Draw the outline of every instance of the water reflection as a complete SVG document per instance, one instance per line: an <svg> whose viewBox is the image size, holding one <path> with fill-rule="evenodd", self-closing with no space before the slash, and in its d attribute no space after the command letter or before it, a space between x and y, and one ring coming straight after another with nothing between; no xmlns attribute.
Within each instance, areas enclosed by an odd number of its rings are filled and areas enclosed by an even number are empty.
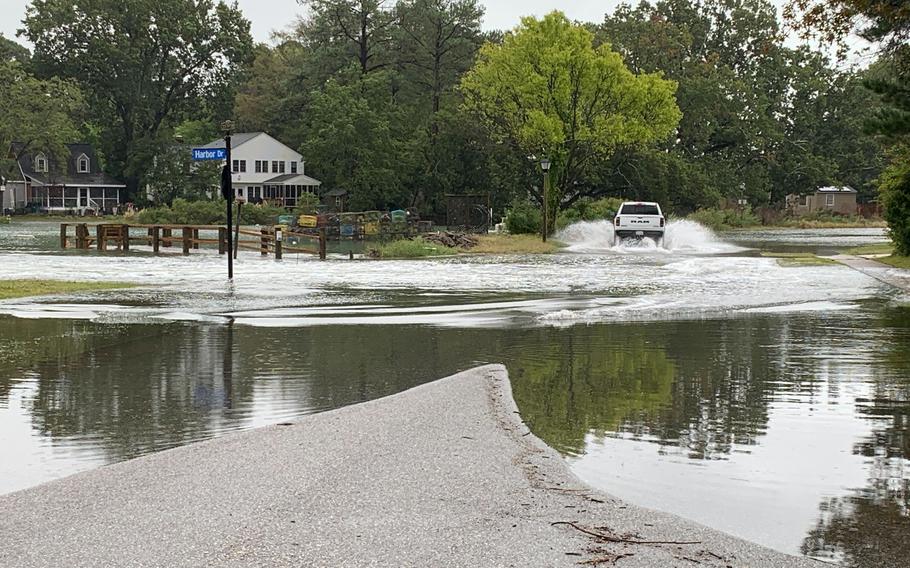
<svg viewBox="0 0 910 568"><path fill-rule="evenodd" d="M850 312L743 315L727 319L614 323L562 328L455 328L386 325L277 328L191 322L117 324L67 320L26 320L0 317L0 493L80 470L241 429L384 396L483 362L506 362L523 416L539 436L569 456L573 468L589 482L638 503L669 510L786 551L843 561L854 567L901 566L908 553L908 489L910 467L910 311L868 303Z"/></svg>

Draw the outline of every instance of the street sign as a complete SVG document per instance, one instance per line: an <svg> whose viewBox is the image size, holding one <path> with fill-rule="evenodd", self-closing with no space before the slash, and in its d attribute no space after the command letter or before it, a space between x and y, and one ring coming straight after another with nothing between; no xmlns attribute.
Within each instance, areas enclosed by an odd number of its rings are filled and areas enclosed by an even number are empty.
<svg viewBox="0 0 910 568"><path fill-rule="evenodd" d="M227 159L227 152L226 148L194 148L192 151L192 159L196 161L223 160Z"/></svg>

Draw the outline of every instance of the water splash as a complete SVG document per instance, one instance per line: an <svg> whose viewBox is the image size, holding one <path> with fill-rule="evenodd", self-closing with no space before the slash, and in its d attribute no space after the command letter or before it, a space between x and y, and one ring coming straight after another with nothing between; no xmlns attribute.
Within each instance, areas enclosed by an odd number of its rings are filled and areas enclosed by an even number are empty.
<svg viewBox="0 0 910 568"><path fill-rule="evenodd" d="M709 229L693 221L684 219L672 221L668 223L663 241L659 243L649 238L620 240L616 238L613 225L609 220L593 221L584 221L572 224L555 235L557 239L567 244L570 252L658 253L716 254L739 251L743 249L721 240Z"/></svg>

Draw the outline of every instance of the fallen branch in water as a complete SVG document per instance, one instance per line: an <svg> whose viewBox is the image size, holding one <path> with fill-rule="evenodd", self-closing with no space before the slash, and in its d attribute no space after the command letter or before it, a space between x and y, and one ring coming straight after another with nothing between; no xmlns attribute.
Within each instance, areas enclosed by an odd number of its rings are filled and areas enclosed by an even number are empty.
<svg viewBox="0 0 910 568"><path fill-rule="evenodd" d="M577 523L569 521L557 521L551 523L551 526L562 525L567 525L572 527L579 531L604 541L618 543L623 543L647 545L690 545L701 544L701 541L651 541L622 538L590 530L580 526Z"/></svg>

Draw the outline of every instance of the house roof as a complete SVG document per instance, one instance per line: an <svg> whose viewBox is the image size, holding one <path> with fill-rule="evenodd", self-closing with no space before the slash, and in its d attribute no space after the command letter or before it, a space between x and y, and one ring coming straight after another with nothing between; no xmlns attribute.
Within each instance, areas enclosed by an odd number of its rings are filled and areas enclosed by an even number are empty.
<svg viewBox="0 0 910 568"><path fill-rule="evenodd" d="M819 193L857 193L857 191L851 187L847 186L827 186L823 187L819 187L816 191Z"/></svg>
<svg viewBox="0 0 910 568"><path fill-rule="evenodd" d="M345 189L341 189L337 188L329 191L324 194L325 196L332 197L339 197L347 195L348 191Z"/></svg>
<svg viewBox="0 0 910 568"><path fill-rule="evenodd" d="M303 174L295 174L284 174L267 180L261 183L266 184L295 185L316 186L322 185L320 181Z"/></svg>
<svg viewBox="0 0 910 568"><path fill-rule="evenodd" d="M231 135L231 142L232 148L236 148L252 139L264 134L264 132L250 132L248 133L236 133ZM202 148L225 148L224 138L219 138L201 147Z"/></svg>
<svg viewBox="0 0 910 568"><path fill-rule="evenodd" d="M65 157L65 165L58 164L58 159L51 154L42 152L38 150L23 150L24 144L20 142L12 142L10 151L15 156L19 156L18 162L23 175L34 184L41 185L50 185L126 187L123 183L101 171L100 164L93 148L90 144L82 143L67 144L68 153ZM35 157L43 153L48 161L48 172L35 172ZM89 159L89 171L85 173L78 172L77 162L83 154Z"/></svg>

